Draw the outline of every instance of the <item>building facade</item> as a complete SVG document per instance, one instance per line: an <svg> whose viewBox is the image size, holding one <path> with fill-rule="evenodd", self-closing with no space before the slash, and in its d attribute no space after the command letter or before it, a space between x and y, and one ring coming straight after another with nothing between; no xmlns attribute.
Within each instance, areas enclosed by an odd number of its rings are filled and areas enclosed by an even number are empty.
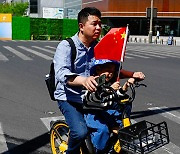
<svg viewBox="0 0 180 154"><path fill-rule="evenodd" d="M57 13L61 13L62 10L63 12L63 18L71 18L76 19L78 13L81 9L82 0L75 0L77 1L69 0L52 0L54 1L46 0L25 0L23 1L28 1L30 3L30 7L29 14L31 17L47 18L48 17L43 14L50 12L48 13L51 14L52 11L57 12L59 8L59 12ZM53 18L52 15L50 15L51 17L52 18Z"/></svg>
<svg viewBox="0 0 180 154"><path fill-rule="evenodd" d="M105 22L108 26L115 27L125 26L129 23L130 34L135 35L148 35L150 27L150 15L146 12L149 12L151 7L151 2L153 2L154 13L155 17L153 19L153 35L156 35L157 31L159 31L161 36L166 36L170 35L176 36L180 36L180 0L74 0L54 0L52 1L46 0L0 0L0 2L18 2L16 1L25 2L29 2L30 6L27 14L32 17L47 18L48 16L53 18L51 14L55 13L53 12L58 12L59 16L55 16L60 19L63 15L63 18L77 18L77 14L82 8L90 6L97 7L102 13L103 22Z"/></svg>
<svg viewBox="0 0 180 154"><path fill-rule="evenodd" d="M150 18L147 17L147 12L151 7L151 2L153 2L153 8L158 11L157 12L157 16L153 18L153 35L156 35L156 32L159 31L160 35L167 36L171 34L175 36L180 36L180 1L178 0L82 0L82 8L89 6L94 6L101 10L103 19L106 19L107 24L113 27L118 27L128 25L129 23L130 33L134 35L148 35L149 31L150 23ZM156 12L156 11L153 13L155 14Z"/></svg>

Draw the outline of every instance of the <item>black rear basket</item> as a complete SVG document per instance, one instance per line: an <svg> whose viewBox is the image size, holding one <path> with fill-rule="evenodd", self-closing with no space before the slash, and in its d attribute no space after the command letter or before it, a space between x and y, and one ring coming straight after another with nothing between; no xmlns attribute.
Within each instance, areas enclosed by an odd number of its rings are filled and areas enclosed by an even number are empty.
<svg viewBox="0 0 180 154"><path fill-rule="evenodd" d="M146 121L142 121L137 123L119 130L119 138L122 149L131 153L144 154L151 152L155 150L164 145L169 143L169 137L168 130L166 122L163 122L156 124Z"/></svg>

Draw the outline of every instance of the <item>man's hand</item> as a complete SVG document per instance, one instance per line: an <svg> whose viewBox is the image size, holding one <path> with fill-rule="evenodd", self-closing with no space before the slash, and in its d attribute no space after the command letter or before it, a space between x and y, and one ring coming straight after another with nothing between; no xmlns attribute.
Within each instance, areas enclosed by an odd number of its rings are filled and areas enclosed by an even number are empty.
<svg viewBox="0 0 180 154"><path fill-rule="evenodd" d="M97 90L96 88L98 85L95 79L97 77L91 76L87 77L86 77L82 80L82 84L88 91L93 92Z"/></svg>
<svg viewBox="0 0 180 154"><path fill-rule="evenodd" d="M134 72L133 74L133 78L143 80L145 79L145 75L141 72Z"/></svg>
<svg viewBox="0 0 180 154"><path fill-rule="evenodd" d="M98 77L91 76L87 77L79 76L72 76L72 77L68 79L67 84L71 86L78 86L76 87L80 86L84 86L88 91L92 92L96 91L96 88L98 85L95 79Z"/></svg>

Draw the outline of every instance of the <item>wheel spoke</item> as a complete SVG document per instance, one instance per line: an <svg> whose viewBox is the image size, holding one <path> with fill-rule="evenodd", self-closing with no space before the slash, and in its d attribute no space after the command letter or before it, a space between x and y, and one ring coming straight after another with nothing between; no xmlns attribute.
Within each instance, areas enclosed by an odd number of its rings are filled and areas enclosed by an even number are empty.
<svg viewBox="0 0 180 154"><path fill-rule="evenodd" d="M54 154L64 154L64 153L67 149L67 145L69 130L68 126L64 123L57 123L53 125L53 127L50 132L50 140L52 152Z"/></svg>

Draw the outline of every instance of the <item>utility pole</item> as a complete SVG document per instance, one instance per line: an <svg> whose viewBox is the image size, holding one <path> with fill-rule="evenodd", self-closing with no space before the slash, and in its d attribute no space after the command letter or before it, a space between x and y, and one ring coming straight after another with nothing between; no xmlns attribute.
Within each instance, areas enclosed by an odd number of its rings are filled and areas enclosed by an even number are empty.
<svg viewBox="0 0 180 154"><path fill-rule="evenodd" d="M151 0L151 10L150 23L149 36L149 43L152 43L152 30L153 16L153 9L154 11L153 4L153 0Z"/></svg>

